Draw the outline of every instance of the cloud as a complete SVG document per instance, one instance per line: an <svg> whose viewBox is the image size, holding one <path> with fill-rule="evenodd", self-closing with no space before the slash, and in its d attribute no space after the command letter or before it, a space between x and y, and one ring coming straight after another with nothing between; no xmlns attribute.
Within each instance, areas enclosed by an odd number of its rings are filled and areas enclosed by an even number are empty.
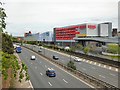
<svg viewBox="0 0 120 90"><path fill-rule="evenodd" d="M48 30L46 29L51 30L51 26L52 27L56 25L58 26L58 25L62 26L63 25L67 25L80 23L87 22L100 22L105 20L109 21L113 21L114 24L112 25L117 26L116 22L117 22L118 13L117 8L118 10L118 1L120 0L5 0L5 7L8 18L6 20L8 24L9 22L7 30L13 33L17 31L11 31L10 27L11 28L9 25L12 24L14 24L11 26L18 27L14 29L21 31L20 30L21 28L19 27L24 27L22 28L23 30L27 23L28 24L31 26L32 30L38 30L38 27L40 24L44 26L44 27L41 27L43 31ZM39 25L37 26L31 25L33 24ZM45 27L45 25L49 25L48 26ZM23 32L22 29L21 32ZM47 29L45 28L47 27Z"/></svg>

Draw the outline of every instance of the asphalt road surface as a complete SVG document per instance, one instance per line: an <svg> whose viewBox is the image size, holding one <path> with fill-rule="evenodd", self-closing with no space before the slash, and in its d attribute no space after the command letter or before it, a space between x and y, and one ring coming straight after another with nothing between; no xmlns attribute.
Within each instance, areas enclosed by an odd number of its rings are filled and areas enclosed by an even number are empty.
<svg viewBox="0 0 120 90"><path fill-rule="evenodd" d="M21 60L28 66L28 70L30 77L31 82L34 88L93 88L92 86L88 84L83 81L82 81L76 77L60 68L57 66L48 61L44 58L43 58L39 55L25 48L22 48L22 53L20 53L18 54ZM50 77L46 76L45 71L46 73L47 68L53 68L56 72L57 76L56 74L56 77ZM32 55L35 55L36 56L36 60L30 60L30 59Z"/></svg>
<svg viewBox="0 0 120 90"><path fill-rule="evenodd" d="M120 74L118 74L118 72L110 70L110 69L103 68L96 65L94 65L84 62L75 62L75 64L78 70L83 71L81 72L87 73L87 74L95 77L110 84L115 86L118 87L118 75L120 78ZM61 63L66 64L71 60L72 60L74 59L69 56L66 56L62 54L54 52L50 50L46 49L43 48L41 53L51 58L52 58L53 55L55 55L59 57L58 63L59 62L63 62ZM28 45L28 47L34 49L32 50L38 51L39 49L39 47L37 46Z"/></svg>

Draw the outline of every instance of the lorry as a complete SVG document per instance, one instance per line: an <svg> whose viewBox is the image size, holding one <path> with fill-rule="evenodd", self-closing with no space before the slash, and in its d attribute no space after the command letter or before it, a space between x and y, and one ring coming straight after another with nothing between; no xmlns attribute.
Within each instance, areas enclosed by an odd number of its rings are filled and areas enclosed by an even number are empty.
<svg viewBox="0 0 120 90"><path fill-rule="evenodd" d="M16 47L16 52L19 53L23 52L22 51L22 48L19 46Z"/></svg>

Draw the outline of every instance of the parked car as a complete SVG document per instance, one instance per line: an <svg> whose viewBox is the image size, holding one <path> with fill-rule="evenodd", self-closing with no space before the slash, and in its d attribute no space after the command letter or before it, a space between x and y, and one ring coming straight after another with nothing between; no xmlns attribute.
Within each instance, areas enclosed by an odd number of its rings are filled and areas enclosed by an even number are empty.
<svg viewBox="0 0 120 90"><path fill-rule="evenodd" d="M74 57L74 61L79 62L83 61L82 60L82 59L78 57Z"/></svg>
<svg viewBox="0 0 120 90"><path fill-rule="evenodd" d="M47 72L46 70L46 75L50 77L56 77L56 74L54 69L50 68L48 68Z"/></svg>
<svg viewBox="0 0 120 90"><path fill-rule="evenodd" d="M35 60L36 58L33 54L31 57L31 60Z"/></svg>
<svg viewBox="0 0 120 90"><path fill-rule="evenodd" d="M53 59L58 60L60 58L55 55L53 55Z"/></svg>

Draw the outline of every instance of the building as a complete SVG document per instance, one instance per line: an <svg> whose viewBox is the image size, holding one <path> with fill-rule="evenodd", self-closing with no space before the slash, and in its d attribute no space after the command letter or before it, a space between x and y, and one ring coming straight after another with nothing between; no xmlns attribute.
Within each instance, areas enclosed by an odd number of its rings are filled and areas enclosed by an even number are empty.
<svg viewBox="0 0 120 90"><path fill-rule="evenodd" d="M48 32L41 33L39 36L39 41L44 42L53 42L53 31L46 31Z"/></svg>
<svg viewBox="0 0 120 90"><path fill-rule="evenodd" d="M31 36L32 34L30 30L28 33L24 33L24 37Z"/></svg>
<svg viewBox="0 0 120 90"><path fill-rule="evenodd" d="M51 31L46 31L48 32L40 33L32 34L25 36L24 35L24 40L27 41L36 41L47 42L45 43L49 42L53 42L53 32Z"/></svg>
<svg viewBox="0 0 120 90"><path fill-rule="evenodd" d="M112 35L113 37L118 36L117 29L118 28L113 28Z"/></svg>
<svg viewBox="0 0 120 90"><path fill-rule="evenodd" d="M84 46L85 45L85 41L86 39L83 40L83 38L92 38L103 37L107 38L105 37L112 37L112 23L110 22L107 22L98 24L90 23L81 24L77 25L73 25L64 27L60 27L54 28L54 40L55 44L62 46L72 46L76 44L76 42L80 41L78 42L80 43Z"/></svg>

